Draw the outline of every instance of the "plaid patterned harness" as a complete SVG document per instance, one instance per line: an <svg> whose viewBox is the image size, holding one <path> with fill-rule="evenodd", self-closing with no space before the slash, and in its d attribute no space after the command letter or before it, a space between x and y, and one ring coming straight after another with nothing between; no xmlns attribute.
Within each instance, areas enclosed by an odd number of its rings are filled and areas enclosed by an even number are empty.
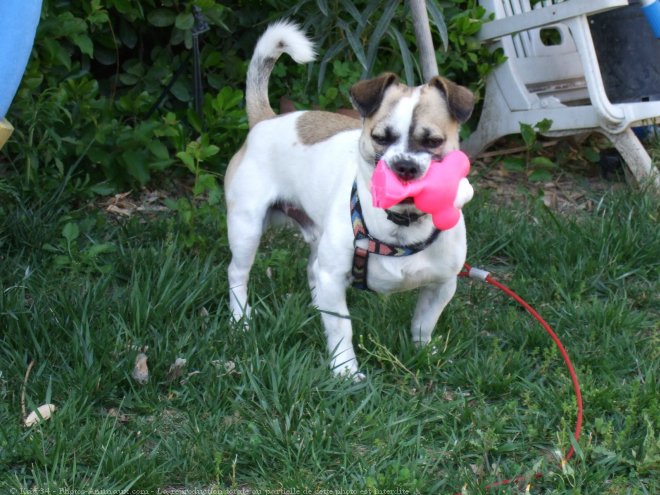
<svg viewBox="0 0 660 495"><path fill-rule="evenodd" d="M368 231L364 220L362 210L357 191L357 185L355 181L352 188L350 205L351 219L355 238L354 245L354 254L352 271L353 279L353 286L360 289L370 290L367 284L367 280L368 258L370 253L385 256L392 256L397 257L413 255L423 250L433 243L439 236L441 230L435 229L428 239L424 241L410 245L398 246L392 245L381 241L371 236ZM357 246L357 241L362 239L368 239L368 245L367 249Z"/></svg>

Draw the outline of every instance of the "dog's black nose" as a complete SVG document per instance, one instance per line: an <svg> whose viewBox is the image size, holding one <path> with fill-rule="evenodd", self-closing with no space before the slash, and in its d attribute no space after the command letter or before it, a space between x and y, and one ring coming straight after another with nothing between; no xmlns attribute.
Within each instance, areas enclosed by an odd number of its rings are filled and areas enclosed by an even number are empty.
<svg viewBox="0 0 660 495"><path fill-rule="evenodd" d="M402 159L395 162L391 165L392 171L401 179L405 181L409 181L418 178L421 172L419 165L413 160Z"/></svg>

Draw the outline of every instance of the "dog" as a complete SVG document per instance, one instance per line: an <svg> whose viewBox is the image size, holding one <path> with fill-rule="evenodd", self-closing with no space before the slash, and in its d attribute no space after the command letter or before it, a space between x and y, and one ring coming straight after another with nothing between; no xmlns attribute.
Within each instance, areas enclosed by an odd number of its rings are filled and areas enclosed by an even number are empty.
<svg viewBox="0 0 660 495"><path fill-rule="evenodd" d="M360 119L324 111L299 111L276 116L268 101L268 81L275 62L285 52L300 64L315 59L314 46L298 26L285 20L269 26L257 43L246 75L246 107L250 130L243 146L231 159L225 177L228 238L232 257L228 268L229 302L233 320L246 322L251 315L247 292L249 275L264 230L271 224L297 224L311 249L307 272L313 303L321 313L332 370L339 375L348 375L358 380L365 376L360 373L352 341L352 328L346 301L347 287L356 283L380 294L420 288L411 328L413 342L419 346L429 343L438 318L455 293L458 274L466 260L466 231L462 214L457 226L439 233L429 215L417 209L408 199L386 211L372 206L370 179L377 162L382 158L401 180L408 181L423 177L432 159L438 160L459 147L459 127L471 116L475 96L467 89L439 76L416 88L402 84L395 74L389 73L353 84L349 94ZM472 189L466 178L462 184L471 199Z"/></svg>

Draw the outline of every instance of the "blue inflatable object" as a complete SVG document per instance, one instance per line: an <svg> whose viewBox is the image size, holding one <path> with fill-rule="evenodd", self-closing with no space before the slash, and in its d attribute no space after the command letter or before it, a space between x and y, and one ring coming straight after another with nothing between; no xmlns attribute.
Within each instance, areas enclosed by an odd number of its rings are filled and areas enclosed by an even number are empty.
<svg viewBox="0 0 660 495"><path fill-rule="evenodd" d="M642 10L644 13L653 30L654 34L656 38L660 38L660 1L656 0L642 0Z"/></svg>
<svg viewBox="0 0 660 495"><path fill-rule="evenodd" d="M15 95L26 67L33 44L35 35L41 12L42 0L0 0L0 121L4 118L11 102Z"/></svg>

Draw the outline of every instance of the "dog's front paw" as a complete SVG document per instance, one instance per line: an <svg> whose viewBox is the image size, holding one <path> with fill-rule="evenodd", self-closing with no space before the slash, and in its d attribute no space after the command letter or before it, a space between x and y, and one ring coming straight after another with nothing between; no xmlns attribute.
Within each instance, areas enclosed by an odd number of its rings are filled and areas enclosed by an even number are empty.
<svg viewBox="0 0 660 495"><path fill-rule="evenodd" d="M356 372L358 373L354 373L351 377L354 383L358 383L363 381L366 380L366 375L360 372Z"/></svg>
<svg viewBox="0 0 660 495"><path fill-rule="evenodd" d="M358 371L353 372L346 370L335 374L338 378L350 380L354 383L359 383L365 380L367 376L363 373Z"/></svg>
<svg viewBox="0 0 660 495"><path fill-rule="evenodd" d="M238 309L232 309L232 314L230 318L230 326L241 328L245 331L249 330L249 323L251 318L252 312L251 308L249 305L244 308Z"/></svg>
<svg viewBox="0 0 660 495"><path fill-rule="evenodd" d="M430 337L428 338L414 339L413 342L414 346L418 349L424 348L425 347L431 342L431 338Z"/></svg>
<svg viewBox="0 0 660 495"><path fill-rule="evenodd" d="M344 379L348 379L356 383L358 383L366 379L366 375L358 371L357 367L353 366L345 365L333 369L333 372L337 378Z"/></svg>

